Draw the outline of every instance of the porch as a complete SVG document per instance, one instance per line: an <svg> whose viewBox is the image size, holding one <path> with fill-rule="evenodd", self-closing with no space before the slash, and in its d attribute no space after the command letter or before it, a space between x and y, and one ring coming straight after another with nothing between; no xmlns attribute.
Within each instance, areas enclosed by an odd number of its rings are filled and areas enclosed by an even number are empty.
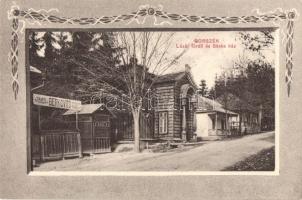
<svg viewBox="0 0 302 200"><path fill-rule="evenodd" d="M218 138L220 137L233 136L237 135L237 131L234 127L232 123L232 118L237 116L237 114L236 113L228 112L217 112L219 111L211 112L200 112L200 111L196 113L197 117L197 129L196 133L198 138L205 138L218 136Z"/></svg>

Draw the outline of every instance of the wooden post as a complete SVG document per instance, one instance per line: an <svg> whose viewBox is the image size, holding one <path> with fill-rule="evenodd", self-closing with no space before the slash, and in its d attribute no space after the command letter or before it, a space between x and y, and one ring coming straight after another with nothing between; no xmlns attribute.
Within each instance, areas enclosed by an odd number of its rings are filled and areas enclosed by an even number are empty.
<svg viewBox="0 0 302 200"><path fill-rule="evenodd" d="M183 105L183 109L182 118L183 116L182 125L182 138L185 142L187 140L186 133L186 113L185 109L186 111L186 107L187 106Z"/></svg>
<svg viewBox="0 0 302 200"><path fill-rule="evenodd" d="M215 134L217 132L217 128L218 116L217 115L218 113L216 111L215 116Z"/></svg>
<svg viewBox="0 0 302 200"><path fill-rule="evenodd" d="M239 116L239 131L241 137L242 134L242 114L240 111Z"/></svg>
<svg viewBox="0 0 302 200"><path fill-rule="evenodd" d="M226 109L225 118L225 123L226 135L228 135L228 116L227 111Z"/></svg>
<svg viewBox="0 0 302 200"><path fill-rule="evenodd" d="M40 106L38 106L38 128L40 133L41 127L41 123L40 110Z"/></svg>
<svg viewBox="0 0 302 200"><path fill-rule="evenodd" d="M64 159L65 147L65 133L63 133L62 138L61 142L62 140L62 148L63 146L62 151L62 158L64 161L65 157Z"/></svg>
<svg viewBox="0 0 302 200"><path fill-rule="evenodd" d="M94 120L96 120L92 118L92 122L93 130L91 133L91 144L90 151L90 155L93 155L95 151L95 139L94 141L95 133L95 124Z"/></svg>
<svg viewBox="0 0 302 200"><path fill-rule="evenodd" d="M40 160L43 161L44 161L44 139L42 138L41 131L41 125L40 120L41 122L40 117L40 106L38 106L38 128L39 134L38 132L40 139Z"/></svg>
<svg viewBox="0 0 302 200"><path fill-rule="evenodd" d="M116 124L116 128L115 128L115 138L114 138L116 142L118 140L118 129ZM116 123L117 124L117 123Z"/></svg>
<svg viewBox="0 0 302 200"><path fill-rule="evenodd" d="M44 147L44 138L41 134L40 136L41 148L41 160L44 161L44 156L45 152Z"/></svg>
<svg viewBox="0 0 302 200"><path fill-rule="evenodd" d="M76 130L78 130L78 111L76 111Z"/></svg>
<svg viewBox="0 0 302 200"><path fill-rule="evenodd" d="M197 130L197 123L196 114L196 110L194 107L193 112L193 135L195 140L197 136L196 132Z"/></svg>
<svg viewBox="0 0 302 200"><path fill-rule="evenodd" d="M82 158L83 157L82 152L81 138L80 133L77 133L78 148L79 154L79 158Z"/></svg>

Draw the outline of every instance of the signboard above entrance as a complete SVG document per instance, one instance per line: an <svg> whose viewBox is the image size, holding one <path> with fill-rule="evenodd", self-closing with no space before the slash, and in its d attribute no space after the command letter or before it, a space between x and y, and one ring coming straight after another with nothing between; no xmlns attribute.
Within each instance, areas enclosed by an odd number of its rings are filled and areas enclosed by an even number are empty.
<svg viewBox="0 0 302 200"><path fill-rule="evenodd" d="M33 104L41 106L51 107L63 109L76 110L80 110L81 108L81 101L74 100L61 98L50 96L35 94L33 94Z"/></svg>

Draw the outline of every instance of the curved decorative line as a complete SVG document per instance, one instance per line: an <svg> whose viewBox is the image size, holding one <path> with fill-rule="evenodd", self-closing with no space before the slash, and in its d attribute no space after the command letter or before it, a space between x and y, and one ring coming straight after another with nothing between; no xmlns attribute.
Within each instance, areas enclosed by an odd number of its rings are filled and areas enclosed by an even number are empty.
<svg viewBox="0 0 302 200"><path fill-rule="evenodd" d="M224 24L249 23L269 22L279 20L284 20L288 19L289 13L279 10L256 16L251 15L251 16L230 17L226 16L222 17L209 16L211 17L203 16L189 15L169 13L161 10L156 10L151 7L148 8L144 7L135 12L128 14L124 14L116 16L109 16L81 18L77 18L59 17L52 15L48 14L50 11L46 12L47 14L42 14L43 9L39 12L32 9L26 10L13 10L13 15L15 16L22 17L29 20L33 20L52 23L63 23L83 25L95 25L100 23L103 24L108 24L117 22L128 21L134 21L141 17L153 16L164 19L174 21L194 23L201 23ZM297 11L292 10L290 13L296 14ZM260 12L256 9L257 13Z"/></svg>

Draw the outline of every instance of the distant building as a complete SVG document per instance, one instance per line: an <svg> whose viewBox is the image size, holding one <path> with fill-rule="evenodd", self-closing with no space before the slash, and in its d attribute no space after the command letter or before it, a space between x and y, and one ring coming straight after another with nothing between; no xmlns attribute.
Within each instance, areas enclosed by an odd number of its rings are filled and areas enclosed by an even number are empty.
<svg viewBox="0 0 302 200"><path fill-rule="evenodd" d="M247 102L234 95L228 92L225 96L223 95L217 98L217 101L222 105L228 109L234 112L238 113L238 117L232 118L232 127L240 132L240 134L245 134L256 133L260 131L259 116L259 109L258 109Z"/></svg>
<svg viewBox="0 0 302 200"><path fill-rule="evenodd" d="M197 133L197 139L216 139L216 138L230 135L234 135L235 133L234 127L232 127L232 123L234 120L234 118L237 118L238 114L229 110L224 109L222 105L216 101L212 99L206 98L198 95L198 103L196 112L197 126L196 135Z"/></svg>

